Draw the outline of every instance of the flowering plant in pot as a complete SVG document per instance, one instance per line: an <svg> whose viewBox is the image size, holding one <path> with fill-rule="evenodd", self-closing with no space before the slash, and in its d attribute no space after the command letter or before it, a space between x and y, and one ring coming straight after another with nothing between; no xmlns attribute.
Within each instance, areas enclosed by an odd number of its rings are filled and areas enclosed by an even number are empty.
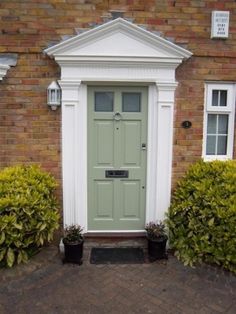
<svg viewBox="0 0 236 314"><path fill-rule="evenodd" d="M150 222L146 224L145 229L147 233L148 247L148 252L150 261L154 261L158 259L159 259L167 258L166 247L166 243L168 239L166 228L165 224L161 221L157 222Z"/></svg>
<svg viewBox="0 0 236 314"><path fill-rule="evenodd" d="M65 252L65 257L63 261L63 263L67 263L67 262L71 263L75 263L81 265L82 263L83 252L83 248L84 238L82 233L83 229L78 225L70 225L65 228L64 233L63 241Z"/></svg>

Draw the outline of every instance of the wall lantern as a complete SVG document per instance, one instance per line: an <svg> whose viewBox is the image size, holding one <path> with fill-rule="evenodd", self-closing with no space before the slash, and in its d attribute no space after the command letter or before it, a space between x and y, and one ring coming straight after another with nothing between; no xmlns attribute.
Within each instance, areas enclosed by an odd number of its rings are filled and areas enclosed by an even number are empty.
<svg viewBox="0 0 236 314"><path fill-rule="evenodd" d="M61 104L61 91L60 87L56 81L54 81L48 86L47 91L47 103L49 107L50 105L52 110L56 110Z"/></svg>

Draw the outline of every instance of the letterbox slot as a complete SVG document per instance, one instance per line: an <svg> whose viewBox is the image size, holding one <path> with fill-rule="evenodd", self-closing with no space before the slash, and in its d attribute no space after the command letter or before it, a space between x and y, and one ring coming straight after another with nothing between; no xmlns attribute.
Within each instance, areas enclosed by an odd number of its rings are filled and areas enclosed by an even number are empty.
<svg viewBox="0 0 236 314"><path fill-rule="evenodd" d="M128 178L129 174L129 171L127 170L105 170L105 177L108 178Z"/></svg>

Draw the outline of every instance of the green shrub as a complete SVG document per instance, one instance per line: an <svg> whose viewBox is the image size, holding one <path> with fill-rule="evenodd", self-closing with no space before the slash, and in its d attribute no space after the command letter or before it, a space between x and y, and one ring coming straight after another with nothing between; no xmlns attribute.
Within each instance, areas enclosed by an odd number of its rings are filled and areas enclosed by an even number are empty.
<svg viewBox="0 0 236 314"><path fill-rule="evenodd" d="M51 240L54 231L58 226L59 215L57 211L57 204L53 192L56 186L55 179L47 173L42 171L38 166L17 166L6 168L0 172L0 259L1 265L12 267L14 263L26 262L33 250L40 247L46 242Z"/></svg>
<svg viewBox="0 0 236 314"><path fill-rule="evenodd" d="M177 257L184 262L185 265L192 265L196 263L206 262L220 265L221 266L236 273L236 161L224 161L205 162L201 161L191 166L184 178L180 181L174 194L172 202L169 211L167 222L170 234L170 244L175 250Z"/></svg>

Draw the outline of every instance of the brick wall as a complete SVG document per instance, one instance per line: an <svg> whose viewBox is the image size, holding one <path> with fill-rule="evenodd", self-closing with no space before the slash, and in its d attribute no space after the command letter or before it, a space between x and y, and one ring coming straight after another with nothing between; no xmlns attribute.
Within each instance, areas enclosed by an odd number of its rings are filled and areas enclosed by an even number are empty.
<svg viewBox="0 0 236 314"><path fill-rule="evenodd" d="M205 80L228 81L236 81L236 1L215 0L84 0L1 0L0 7L0 56L4 53L18 53L18 59L17 66L10 69L4 79L0 84L0 167L20 163L40 163L45 169L50 170L60 181L61 175L60 134L61 114L60 110L53 112L46 106L46 89L51 81L60 77L59 69L56 63L42 52L48 45L60 42L63 36L76 34L75 28L90 28L96 23L101 23L110 10L124 10L124 17L133 19L136 24L144 24L151 30L160 32L160 35L193 52L193 57L184 63L177 69L176 78L179 83L176 94L174 148L173 173L173 183L182 176L188 165L201 157L204 93L204 84ZM211 10L230 10L230 23L229 38L225 40L210 40ZM182 120L190 120L193 128L187 129L181 128Z"/></svg>

